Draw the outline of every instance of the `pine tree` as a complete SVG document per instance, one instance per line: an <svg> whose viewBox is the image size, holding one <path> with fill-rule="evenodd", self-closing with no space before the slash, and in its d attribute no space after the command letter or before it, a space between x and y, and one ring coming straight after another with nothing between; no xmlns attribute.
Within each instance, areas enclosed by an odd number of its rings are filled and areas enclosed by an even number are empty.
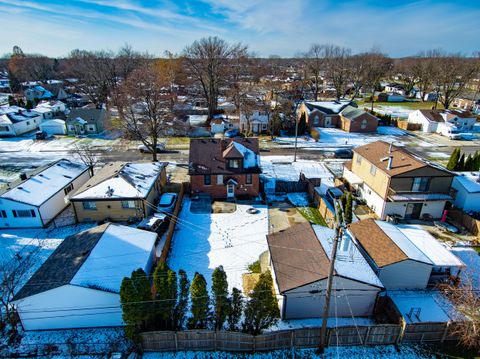
<svg viewBox="0 0 480 359"><path fill-rule="evenodd" d="M228 312L227 321L229 330L234 331L238 330L238 325L240 321L243 311L243 300L242 295L240 290L236 288L233 288L232 291L230 302L229 301L230 307Z"/></svg>
<svg viewBox="0 0 480 359"><path fill-rule="evenodd" d="M458 148L456 148L453 150L447 165L447 169L451 171L455 170L455 168L457 165L459 161L460 157L460 149Z"/></svg>
<svg viewBox="0 0 480 359"><path fill-rule="evenodd" d="M463 153L460 158L457 164L454 169L456 171L463 171L465 167L465 154Z"/></svg>
<svg viewBox="0 0 480 359"><path fill-rule="evenodd" d="M204 329L207 327L209 316L209 298L207 289L207 285L204 276L196 272L190 287L191 307L192 318L190 318L189 327L195 329Z"/></svg>
<svg viewBox="0 0 480 359"><path fill-rule="evenodd" d="M474 171L479 171L480 169L480 154L477 149L473 157L474 159Z"/></svg>
<svg viewBox="0 0 480 359"><path fill-rule="evenodd" d="M474 158L469 154L466 159L465 161L465 165L463 170L466 171L474 171L475 164L474 162Z"/></svg>
<svg viewBox="0 0 480 359"><path fill-rule="evenodd" d="M337 204L336 207L336 212L338 213L336 213L339 223L342 223L343 221L343 214L341 206Z"/></svg>
<svg viewBox="0 0 480 359"><path fill-rule="evenodd" d="M31 100L27 100L25 107L25 109L29 110L33 109L34 105L33 101Z"/></svg>
<svg viewBox="0 0 480 359"><path fill-rule="evenodd" d="M125 331L126 335L132 340L137 341L139 331L145 328L151 315L151 289L147 274L141 269L132 272L131 278L125 277L122 281L120 291L120 299L122 306L122 318L126 324Z"/></svg>
<svg viewBox="0 0 480 359"><path fill-rule="evenodd" d="M161 325L162 329L171 329L174 325L174 311L177 301L177 282L176 273L170 269L166 263L160 263L154 271L153 281L156 293L157 302L156 303L157 313L162 323Z"/></svg>
<svg viewBox="0 0 480 359"><path fill-rule="evenodd" d="M212 287L214 315L214 326L216 330L221 330L226 319L228 311L228 287L227 276L222 266L219 266L213 271L212 276Z"/></svg>
<svg viewBox="0 0 480 359"><path fill-rule="evenodd" d="M303 112L300 117L298 124L298 135L304 135L306 130L307 125L306 124L306 117L305 112Z"/></svg>
<svg viewBox="0 0 480 359"><path fill-rule="evenodd" d="M345 211L346 207L347 199L347 192L343 192L342 196L340 198L340 202L341 200L342 207Z"/></svg>
<svg viewBox="0 0 480 359"><path fill-rule="evenodd" d="M344 213L345 218L345 222L348 224L352 222L353 214L353 200L352 195L349 191L347 198L345 207L345 215Z"/></svg>
<svg viewBox="0 0 480 359"><path fill-rule="evenodd" d="M268 271L261 274L259 280L255 286L246 305L244 313L245 318L244 323L244 330L253 335L260 334L263 330L268 328L276 323L280 317L280 313L277 301L275 295L274 295L273 282L270 272Z"/></svg>
<svg viewBox="0 0 480 359"><path fill-rule="evenodd" d="M188 303L189 289L190 284L186 272L183 270L179 270L178 274L179 276L179 293L177 305L175 311L175 330L179 330L183 329L188 307Z"/></svg>

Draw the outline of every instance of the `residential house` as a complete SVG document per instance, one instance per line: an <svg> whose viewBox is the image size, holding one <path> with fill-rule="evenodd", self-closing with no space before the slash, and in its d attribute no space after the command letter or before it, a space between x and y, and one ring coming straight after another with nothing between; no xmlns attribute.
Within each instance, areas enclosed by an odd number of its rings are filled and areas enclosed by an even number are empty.
<svg viewBox="0 0 480 359"><path fill-rule="evenodd" d="M238 121L238 117L234 117L226 116L228 117L220 116L214 116L214 117L210 122L210 132L213 134L222 134L230 130L239 128Z"/></svg>
<svg viewBox="0 0 480 359"><path fill-rule="evenodd" d="M54 96L53 94L42 86L38 85L36 85L25 89L24 94L26 99L30 101L39 100L48 100L53 98Z"/></svg>
<svg viewBox="0 0 480 359"><path fill-rule="evenodd" d="M464 96L455 98L453 103L452 105L457 108L461 109L468 110L477 115L479 115L480 113L480 100L479 98L478 100L476 95L466 94Z"/></svg>
<svg viewBox="0 0 480 359"><path fill-rule="evenodd" d="M87 182L76 191L71 199L77 220L81 222L102 221L106 220L117 221L125 221L141 219L146 217L154 212L160 195L166 183L166 163L154 162L139 162L135 163L113 162L104 166Z"/></svg>
<svg viewBox="0 0 480 359"><path fill-rule="evenodd" d="M252 133L256 135L260 134L264 134L268 132L269 126L270 116L268 112L259 111L253 111L249 114L243 113L240 114L240 131L248 133Z"/></svg>
<svg viewBox="0 0 480 359"><path fill-rule="evenodd" d="M60 80L47 80L43 87L49 91L53 94L53 98L60 101L66 101L70 95L65 91L64 86L64 81Z"/></svg>
<svg viewBox="0 0 480 359"><path fill-rule="evenodd" d="M457 133L465 132L473 130L476 120L476 116L469 111L465 110L458 109L454 110L417 110L410 113L408 118L408 122L422 125L422 132L434 133L435 132L447 136Z"/></svg>
<svg viewBox="0 0 480 359"><path fill-rule="evenodd" d="M7 185L7 187L0 192L0 228L17 228L44 227L52 221L69 203L70 197L74 190L81 187L90 177L88 169L86 165L75 163L66 159L61 159L46 166L40 168L30 174L21 174L20 179Z"/></svg>
<svg viewBox="0 0 480 359"><path fill-rule="evenodd" d="M259 175L261 172L260 166L259 145L257 138L236 138L234 139L192 139L190 143L189 166L190 184L192 193L208 193L214 198L228 198L232 199L239 196L244 197L256 197L259 193Z"/></svg>
<svg viewBox="0 0 480 359"><path fill-rule="evenodd" d="M65 104L63 102L59 101L52 101L48 102L44 101L46 102L40 102L33 110L38 113L42 115L42 120L46 120L53 119L55 116L62 115L66 112L67 109Z"/></svg>
<svg viewBox="0 0 480 359"><path fill-rule="evenodd" d="M67 133L70 135L79 135L98 134L102 133L105 129L105 123L107 119L107 113L105 109L101 108L74 108L68 113L66 122L67 126Z"/></svg>
<svg viewBox="0 0 480 359"><path fill-rule="evenodd" d="M364 199L369 207L383 220L388 216L397 216L408 219L417 219L425 217L441 218L447 201L452 201L450 186L453 180L453 174L442 167L418 158L404 149L382 141L377 141L355 148L352 160L344 164L343 177L357 190L360 197Z"/></svg>
<svg viewBox="0 0 480 359"><path fill-rule="evenodd" d="M446 281L453 275L457 275L464 268L464 264L452 253L448 250L427 232L418 226L412 225L395 225L391 223L371 219L367 219L350 224L348 228L349 233L386 289L424 289L441 281Z"/></svg>
<svg viewBox="0 0 480 359"><path fill-rule="evenodd" d="M47 120L42 122L39 126L40 131L44 131L45 132L49 135L65 135L67 134L65 121L60 119L54 119L50 120Z"/></svg>
<svg viewBox="0 0 480 359"><path fill-rule="evenodd" d="M270 259L270 265L276 293L280 297L279 302L282 319L292 319L322 317L325 303L325 292L331 259L331 252L335 231L329 228L308 223L304 223L295 225L280 232L267 235ZM355 245L348 236L344 236L339 244L336 258L332 285L334 297L329 309L329 317L367 317L373 314L378 293L384 288L382 284Z"/></svg>
<svg viewBox="0 0 480 359"><path fill-rule="evenodd" d="M21 323L25 330L42 330L124 326L120 299L120 289L123 278L131 276L131 272L140 268L150 275L155 255L155 241L158 234L116 224L107 223L100 226L89 229L67 237L55 250L22 288L15 295L14 300Z"/></svg>
<svg viewBox="0 0 480 359"><path fill-rule="evenodd" d="M343 130L347 132L376 132L378 124L378 118L371 114L361 109L349 105L340 112L340 118L339 127Z"/></svg>
<svg viewBox="0 0 480 359"><path fill-rule="evenodd" d="M404 102L405 100L405 96L401 94L394 92L389 92L385 93L379 93L377 96L377 100L380 102Z"/></svg>
<svg viewBox="0 0 480 359"><path fill-rule="evenodd" d="M452 183L452 187L455 191L454 198L454 205L459 208L467 212L480 212L480 172L457 172L454 178Z"/></svg>
<svg viewBox="0 0 480 359"><path fill-rule="evenodd" d="M384 91L388 93L396 93L401 95L405 97L409 95L409 94L406 93L405 87L403 84L397 83L389 83L385 85Z"/></svg>
<svg viewBox="0 0 480 359"><path fill-rule="evenodd" d="M311 128L316 127L340 127L340 112L348 106L350 105L354 105L354 103L348 100L343 100L339 101L305 101L300 104L297 112L298 120L300 120L302 116L305 116L307 126Z"/></svg>
<svg viewBox="0 0 480 359"><path fill-rule="evenodd" d="M0 136L19 136L26 133L36 130L41 122L41 115L33 111L29 111L17 106L2 106L0 109Z"/></svg>

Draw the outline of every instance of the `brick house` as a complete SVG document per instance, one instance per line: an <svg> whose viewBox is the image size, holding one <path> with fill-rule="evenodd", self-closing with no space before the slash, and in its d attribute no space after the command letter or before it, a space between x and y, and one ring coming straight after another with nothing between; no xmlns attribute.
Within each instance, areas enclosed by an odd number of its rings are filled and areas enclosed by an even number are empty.
<svg viewBox="0 0 480 359"><path fill-rule="evenodd" d="M236 138L234 139L192 139L190 143L189 166L189 171L192 194L199 193L208 193L214 198L218 198L253 197L259 195L259 174L261 173L259 151L259 143L257 138Z"/></svg>
<svg viewBox="0 0 480 359"><path fill-rule="evenodd" d="M303 114L305 115L306 123L309 128L318 127L339 127L340 119L340 112L353 102L346 100L342 100L340 101L319 101L315 102L309 101L304 101L299 107L297 113L299 121Z"/></svg>
<svg viewBox="0 0 480 359"><path fill-rule="evenodd" d="M347 132L353 132L362 133L375 132L377 131L378 121L377 117L363 110L349 105L340 112L340 116L339 127L343 130Z"/></svg>

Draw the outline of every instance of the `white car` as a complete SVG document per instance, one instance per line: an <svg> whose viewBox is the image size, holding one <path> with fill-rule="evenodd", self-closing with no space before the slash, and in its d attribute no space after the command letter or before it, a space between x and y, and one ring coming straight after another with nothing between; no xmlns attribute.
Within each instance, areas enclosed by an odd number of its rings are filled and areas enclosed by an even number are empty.
<svg viewBox="0 0 480 359"><path fill-rule="evenodd" d="M172 214L174 210L176 203L178 195L177 193L172 193L166 192L168 193L163 193L160 198L159 202L157 206L157 210L159 213L168 214Z"/></svg>
<svg viewBox="0 0 480 359"><path fill-rule="evenodd" d="M150 153L152 152L151 149L143 144L138 146L138 150L142 153ZM156 152L159 153L165 150L165 145L161 143L156 145Z"/></svg>

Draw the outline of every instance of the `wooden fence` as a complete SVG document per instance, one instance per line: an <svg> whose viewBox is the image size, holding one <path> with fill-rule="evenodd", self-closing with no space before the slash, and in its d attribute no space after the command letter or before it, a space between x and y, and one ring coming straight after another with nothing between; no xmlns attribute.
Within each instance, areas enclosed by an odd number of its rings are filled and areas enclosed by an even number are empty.
<svg viewBox="0 0 480 359"><path fill-rule="evenodd" d="M190 330L178 332L164 331L145 332L141 334L143 351L183 351L187 350L200 351L227 351L242 352L267 351L297 348L314 348L319 346L320 340L320 328L301 328L297 329L269 332L255 336L243 333L235 332L200 330ZM331 346L377 345L387 345L396 344L402 333L402 326L394 324L381 324L370 326L358 326L327 328L327 343Z"/></svg>
<svg viewBox="0 0 480 359"><path fill-rule="evenodd" d="M477 236L480 240L480 220L478 220L469 215L460 209L456 208L452 208L448 210L448 217L449 217L466 228L469 232Z"/></svg>
<svg viewBox="0 0 480 359"><path fill-rule="evenodd" d="M429 343L433 342L435 343L447 341L456 341L459 339L455 332L455 326L459 324L448 322L441 322L437 323L424 323L406 324L405 327L402 341L405 343Z"/></svg>

